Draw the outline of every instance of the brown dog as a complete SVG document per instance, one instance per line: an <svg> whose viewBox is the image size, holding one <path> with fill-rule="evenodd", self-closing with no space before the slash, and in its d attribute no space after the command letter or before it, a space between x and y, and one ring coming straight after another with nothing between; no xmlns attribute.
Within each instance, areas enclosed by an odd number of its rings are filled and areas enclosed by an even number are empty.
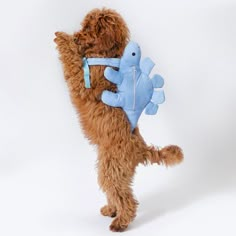
<svg viewBox="0 0 236 236"><path fill-rule="evenodd" d="M86 137L94 144L98 146L98 179L102 190L106 193L107 199L107 205L101 208L101 214L105 216L116 217L110 226L111 231L123 231L135 217L138 203L134 198L132 192L131 185L136 166L140 163L144 164L151 163L164 164L168 166L179 163L184 158L181 149L177 146L171 145L159 150L151 146L147 146L137 127L132 133L129 121L122 109L110 107L104 104L101 100L101 95L104 90L116 91L116 86L107 80L103 76L105 66L90 66L91 88L86 89L83 77L82 57L121 57L124 49L129 39L129 31L124 21L119 14L112 10L104 9L96 9L87 14L82 24L82 29L73 35L69 35L62 32L57 32L55 40L60 55L60 59L63 65L65 78L69 87L72 101L79 114L81 125Z"/></svg>

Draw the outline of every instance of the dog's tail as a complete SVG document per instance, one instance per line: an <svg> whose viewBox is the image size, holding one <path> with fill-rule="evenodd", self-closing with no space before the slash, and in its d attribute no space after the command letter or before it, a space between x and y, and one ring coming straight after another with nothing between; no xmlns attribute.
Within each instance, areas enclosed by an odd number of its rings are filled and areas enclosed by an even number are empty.
<svg viewBox="0 0 236 236"><path fill-rule="evenodd" d="M179 147L175 145L170 145L163 148L157 148L153 146L147 146L146 150L144 154L144 164L147 164L149 161L151 164L155 163L159 164L163 164L166 166L172 166L180 163L183 159L183 153L180 147Z"/></svg>

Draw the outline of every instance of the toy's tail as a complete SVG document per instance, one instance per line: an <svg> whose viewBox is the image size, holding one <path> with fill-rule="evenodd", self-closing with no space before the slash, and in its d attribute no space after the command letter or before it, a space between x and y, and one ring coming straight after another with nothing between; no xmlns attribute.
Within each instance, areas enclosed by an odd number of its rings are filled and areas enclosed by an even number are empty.
<svg viewBox="0 0 236 236"><path fill-rule="evenodd" d="M147 147L146 151L144 155L145 159L144 163L150 162L151 164L155 163L159 164L163 164L166 166L172 166L180 163L183 159L183 153L180 147L174 145L170 145L160 149L153 146Z"/></svg>

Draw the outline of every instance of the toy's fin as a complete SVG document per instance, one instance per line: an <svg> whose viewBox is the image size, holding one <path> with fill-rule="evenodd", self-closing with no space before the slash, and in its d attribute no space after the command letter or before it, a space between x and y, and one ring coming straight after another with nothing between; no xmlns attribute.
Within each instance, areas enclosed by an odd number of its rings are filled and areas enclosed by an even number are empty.
<svg viewBox="0 0 236 236"><path fill-rule="evenodd" d="M140 66L141 70L144 74L149 75L155 64L150 58L145 58L141 61Z"/></svg>
<svg viewBox="0 0 236 236"><path fill-rule="evenodd" d="M107 67L104 72L104 77L105 75L106 79L113 83L118 85L122 83L122 79L119 72L109 67Z"/></svg>
<svg viewBox="0 0 236 236"><path fill-rule="evenodd" d="M164 102L165 101L165 97L164 92L163 90L159 91L154 91L151 101L156 104L160 104Z"/></svg>
<svg viewBox="0 0 236 236"><path fill-rule="evenodd" d="M120 96L120 94L111 92L106 90L107 91L103 91L102 96L101 98L104 103L110 106L115 107L122 107L123 103L122 105L122 100Z"/></svg>
<svg viewBox="0 0 236 236"><path fill-rule="evenodd" d="M150 115L155 115L156 114L158 109L158 105L153 103L154 102L149 102L151 103L147 103L149 104L147 105L145 110L145 114Z"/></svg>
<svg viewBox="0 0 236 236"><path fill-rule="evenodd" d="M162 88L164 84L164 80L160 75L156 74L155 74L151 80L154 88Z"/></svg>

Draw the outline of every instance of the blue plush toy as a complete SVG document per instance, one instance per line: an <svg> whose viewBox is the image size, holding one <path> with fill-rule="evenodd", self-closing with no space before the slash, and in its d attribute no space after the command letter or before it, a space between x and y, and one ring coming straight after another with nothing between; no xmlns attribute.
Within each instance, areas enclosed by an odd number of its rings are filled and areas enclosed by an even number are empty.
<svg viewBox="0 0 236 236"><path fill-rule="evenodd" d="M161 88L164 84L163 78L159 75L155 74L151 80L149 77L149 75L154 65L150 58L146 58L140 63L141 56L141 52L140 48L138 44L134 42L129 42L124 51L124 53L120 61L119 71L116 71L109 67L105 68L104 74L107 79L113 83L117 85L117 92L115 93L108 91L104 91L102 95L102 101L106 104L110 106L117 107L121 107L125 112L131 124L132 131L136 127L139 118L141 114L144 109L146 114L153 115L157 113L158 108L158 104L163 103L165 99L164 94L162 90L155 91L154 88Z"/></svg>

